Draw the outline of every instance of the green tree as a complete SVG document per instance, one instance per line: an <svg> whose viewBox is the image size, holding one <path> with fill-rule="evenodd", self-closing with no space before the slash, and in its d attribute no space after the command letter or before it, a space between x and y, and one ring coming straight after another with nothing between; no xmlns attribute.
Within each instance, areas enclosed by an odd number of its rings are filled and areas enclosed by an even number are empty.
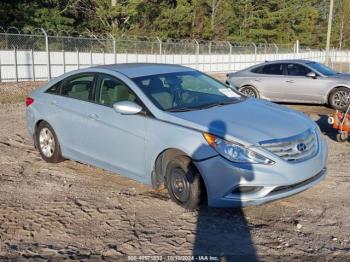
<svg viewBox="0 0 350 262"><path fill-rule="evenodd" d="M0 11L0 26L5 27L14 26L22 29L29 30L40 27L56 32L65 31L70 34L76 31L81 33L86 32L90 34L102 34L156 36L164 38L191 38L211 40L229 40L239 42L257 42L294 43L298 38L303 45L314 47L324 47L326 34L329 0L148 0L142 1L136 0L2 0ZM335 4L334 19L332 35L332 44L340 48L350 47L350 0L337 0Z"/></svg>
<svg viewBox="0 0 350 262"><path fill-rule="evenodd" d="M333 45L341 49L345 47L350 47L350 0L338 0L340 1L336 1L334 26L332 41Z"/></svg>

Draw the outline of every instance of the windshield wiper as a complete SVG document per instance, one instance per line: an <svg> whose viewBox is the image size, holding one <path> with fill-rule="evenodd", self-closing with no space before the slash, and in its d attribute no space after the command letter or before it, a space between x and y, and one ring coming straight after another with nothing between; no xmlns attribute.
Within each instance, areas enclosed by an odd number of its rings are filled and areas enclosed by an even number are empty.
<svg viewBox="0 0 350 262"><path fill-rule="evenodd" d="M234 98L227 100L219 102L218 102L211 104L207 105L208 109L210 107L221 106L229 104L231 104L239 102L242 99L238 98Z"/></svg>
<svg viewBox="0 0 350 262"><path fill-rule="evenodd" d="M241 98L235 97L236 98L232 98L225 101L219 102L220 105L225 105L229 104L236 103L242 100Z"/></svg>
<svg viewBox="0 0 350 262"><path fill-rule="evenodd" d="M242 100L241 98L232 98L230 99L225 101L217 102L209 104L202 105L193 107L188 107L172 108L164 111L171 112L184 112L189 111L200 110L209 108L214 107L221 106L229 104L236 103Z"/></svg>
<svg viewBox="0 0 350 262"><path fill-rule="evenodd" d="M191 111L195 109L196 108L181 107L183 108L173 108L165 110L165 111L170 112L182 112Z"/></svg>

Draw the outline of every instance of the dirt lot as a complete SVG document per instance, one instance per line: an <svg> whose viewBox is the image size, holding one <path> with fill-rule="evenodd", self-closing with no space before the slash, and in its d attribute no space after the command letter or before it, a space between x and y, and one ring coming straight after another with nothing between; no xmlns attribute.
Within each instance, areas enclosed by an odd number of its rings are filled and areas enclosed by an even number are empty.
<svg viewBox="0 0 350 262"><path fill-rule="evenodd" d="M60 259L99 260L127 259L122 255L188 255L195 254L206 255L210 254L224 256L229 262L234 257L244 256L246 260L269 260L273 259L286 260L296 259L309 260L350 260L350 180L349 165L350 153L350 143L340 144L334 141L334 132L327 127L325 114L332 111L320 106L291 106L308 113L320 124L330 148L328 177L315 187L298 195L262 206L239 209L216 209L204 207L195 212L187 212L169 200L165 193L156 193L149 187L108 172L93 167L68 160L59 164L46 164L34 149L25 127L24 104L0 104L0 259L21 259L44 260L50 258Z"/></svg>

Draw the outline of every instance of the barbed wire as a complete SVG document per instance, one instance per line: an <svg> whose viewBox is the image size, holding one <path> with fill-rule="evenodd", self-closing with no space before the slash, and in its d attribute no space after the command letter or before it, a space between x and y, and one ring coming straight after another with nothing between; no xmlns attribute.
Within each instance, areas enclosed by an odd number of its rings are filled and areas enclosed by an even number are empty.
<svg viewBox="0 0 350 262"><path fill-rule="evenodd" d="M183 38L185 39L165 38L157 37L153 36L131 35L125 33L120 35L114 35L110 33L100 33L89 31L79 32L75 30L52 29L44 30L50 39L61 37L65 39L72 38L78 38L85 41L98 40L113 40L123 42L153 43L157 43L161 42L166 45L172 44L177 45L181 44L186 45L199 45L202 49L206 46L214 48L222 48L227 47L227 51L230 48L249 48L266 49L266 53L273 48L277 49L281 48L286 49L293 49L293 44L282 44L268 43L265 39L263 43L241 42L215 40L193 39ZM17 35L24 35L43 36L44 34L42 28L37 28L29 27L21 29L14 26L8 27L0 27L0 34Z"/></svg>

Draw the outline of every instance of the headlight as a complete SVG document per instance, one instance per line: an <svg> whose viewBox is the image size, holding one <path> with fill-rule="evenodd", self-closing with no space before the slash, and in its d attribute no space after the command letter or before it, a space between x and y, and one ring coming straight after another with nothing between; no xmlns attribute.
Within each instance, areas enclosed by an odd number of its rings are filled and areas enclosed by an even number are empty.
<svg viewBox="0 0 350 262"><path fill-rule="evenodd" d="M241 163L262 164L274 164L273 161L253 151L248 149L242 145L224 140L213 135L208 133L202 133L205 139L211 147L217 151L220 155L229 160L233 162Z"/></svg>

